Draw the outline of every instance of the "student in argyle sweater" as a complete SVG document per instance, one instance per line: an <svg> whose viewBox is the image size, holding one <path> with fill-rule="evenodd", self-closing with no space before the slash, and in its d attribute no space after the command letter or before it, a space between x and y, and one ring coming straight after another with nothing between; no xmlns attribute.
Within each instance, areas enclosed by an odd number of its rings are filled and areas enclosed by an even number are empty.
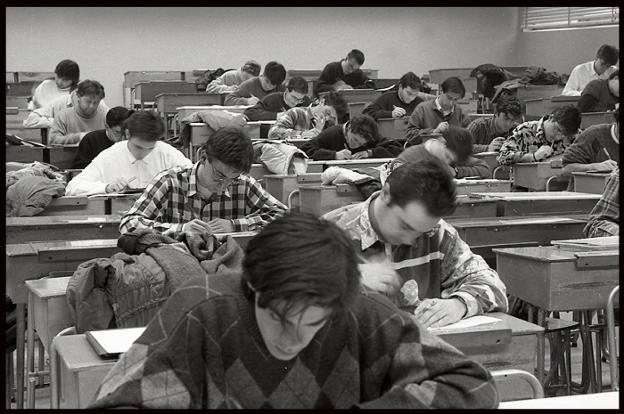
<svg viewBox="0 0 624 414"><path fill-rule="evenodd" d="M169 408L496 408L499 397L492 378L487 370L417 324L382 295L361 290L356 255L346 234L333 224L310 215L288 214L269 224L248 244L242 274L236 273L198 276L176 291L147 327L144 333L121 358L103 380L91 408L114 407Z"/></svg>

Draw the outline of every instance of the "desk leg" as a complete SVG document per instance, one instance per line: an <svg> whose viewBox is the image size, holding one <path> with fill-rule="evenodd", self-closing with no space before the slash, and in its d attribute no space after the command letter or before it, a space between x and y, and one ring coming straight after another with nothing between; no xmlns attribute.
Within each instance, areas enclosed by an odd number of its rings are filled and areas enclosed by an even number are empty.
<svg viewBox="0 0 624 414"><path fill-rule="evenodd" d="M24 375L25 369L24 365L25 349L25 309L26 305L23 303L16 303L16 310L17 313L16 318L16 356L17 360L16 365L16 409L24 409Z"/></svg>
<svg viewBox="0 0 624 414"><path fill-rule="evenodd" d="M56 346L53 339L49 349L50 365L50 407L53 409L59 409L60 401L58 393L60 382L60 375L58 371L58 365L56 349L55 348Z"/></svg>
<svg viewBox="0 0 624 414"><path fill-rule="evenodd" d="M27 322L27 337L26 362L27 360L26 379L27 383L26 388L26 392L27 397L26 404L26 408L30 409L34 408L34 403L35 389L34 378L32 374L34 371L34 319L33 298L31 292L28 293Z"/></svg>
<svg viewBox="0 0 624 414"><path fill-rule="evenodd" d="M537 373L538 373L537 377L543 387L545 383L544 369L545 363L545 332L540 332L537 336ZM537 313L537 325L546 328L545 317L545 312L542 308L538 308Z"/></svg>

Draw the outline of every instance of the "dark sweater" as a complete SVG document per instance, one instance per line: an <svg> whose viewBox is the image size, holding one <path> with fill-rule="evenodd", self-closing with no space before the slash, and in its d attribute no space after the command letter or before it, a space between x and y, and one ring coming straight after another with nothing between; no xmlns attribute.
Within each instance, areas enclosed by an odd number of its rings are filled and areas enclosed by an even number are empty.
<svg viewBox="0 0 624 414"><path fill-rule="evenodd" d="M388 118L392 118L392 113L394 106L402 108L406 110L406 115L410 116L418 104L424 101L418 97L408 104L404 103L398 96L398 91L389 91L384 93L374 101L364 108L363 113L371 116L375 119Z"/></svg>
<svg viewBox="0 0 624 414"><path fill-rule="evenodd" d="M402 145L397 141L389 141L385 139L381 139L380 141L372 142L358 148L353 149L348 146L344 134L343 125L335 125L324 130L317 136L304 144L299 148L303 151L313 160L332 160L336 159L336 152L346 149L349 149L353 154L365 150L372 149L372 156L369 158L389 158L396 157L402 150Z"/></svg>
<svg viewBox="0 0 624 414"><path fill-rule="evenodd" d="M618 104L618 97L612 94L608 86L608 79L596 79L588 83L584 89L578 102L577 107L580 112L606 112L604 111L614 110L616 102Z"/></svg>
<svg viewBox="0 0 624 414"><path fill-rule="evenodd" d="M106 375L90 408L130 406L145 408L185 409L190 408L309 408L495 408L498 403L498 394L492 378L487 370L435 336L422 329L405 313L400 311L385 297L376 293L360 293L347 312L336 314L318 331L310 344L291 360L284 361L274 358L267 349L256 322L254 306L244 290L239 273L227 273L191 278L184 288L175 291L139 338Z"/></svg>
<svg viewBox="0 0 624 414"><path fill-rule="evenodd" d="M259 77L254 77L243 82L237 90L227 95L224 100L224 105L228 106L243 105L247 105L247 98L254 96L261 100L268 95L275 92L281 92L285 90L285 86L282 84L273 89L266 91L262 88L262 84Z"/></svg>
<svg viewBox="0 0 624 414"><path fill-rule="evenodd" d="M291 108L285 101L283 96L285 92L276 92L268 95L261 99L257 104L250 108L248 108L244 111L244 115L251 121L270 120L275 120L278 112L284 112ZM310 98L306 96L303 102L295 106L298 107L310 105Z"/></svg>
<svg viewBox="0 0 624 414"><path fill-rule="evenodd" d="M359 69L349 74L345 74L340 61L327 64L323 70L318 80L316 87L316 93L324 92L333 90L332 85L338 81L341 80L354 88L369 88L365 83L368 81L368 77Z"/></svg>
<svg viewBox="0 0 624 414"><path fill-rule="evenodd" d="M72 168L77 169L83 169L102 151L112 146L115 143L107 137L105 128L102 130L97 130L87 133L79 143L77 152L73 163Z"/></svg>

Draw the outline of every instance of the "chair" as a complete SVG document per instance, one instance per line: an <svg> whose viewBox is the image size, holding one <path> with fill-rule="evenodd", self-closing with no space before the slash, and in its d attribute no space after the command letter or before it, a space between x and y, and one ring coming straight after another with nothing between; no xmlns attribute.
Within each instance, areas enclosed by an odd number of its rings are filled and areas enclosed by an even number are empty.
<svg viewBox="0 0 624 414"><path fill-rule="evenodd" d="M609 359L610 376L613 391L619 391L619 381L618 377L619 372L618 367L617 344L615 330L615 321L614 308L619 306L619 284L611 292L608 298L606 310L607 334L607 339Z"/></svg>
<svg viewBox="0 0 624 414"><path fill-rule="evenodd" d="M528 372L517 369L507 369L503 370L490 371L496 384L501 402L528 399L543 398L544 394L542 386L536 377Z"/></svg>
<svg viewBox="0 0 624 414"><path fill-rule="evenodd" d="M492 178L494 179L507 180L511 179L511 167L508 165L500 165L495 168L494 169L492 173Z"/></svg>

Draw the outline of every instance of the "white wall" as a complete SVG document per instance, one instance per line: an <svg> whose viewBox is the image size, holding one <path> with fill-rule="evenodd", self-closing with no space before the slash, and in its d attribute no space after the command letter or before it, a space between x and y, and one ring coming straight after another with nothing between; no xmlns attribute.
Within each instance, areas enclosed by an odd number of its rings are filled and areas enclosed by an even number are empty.
<svg viewBox="0 0 624 414"><path fill-rule="evenodd" d="M82 79L91 78L100 81L106 89L106 101L109 106L121 105L123 101L122 89L123 73L132 70L186 70L222 67L237 67L248 58L256 58L262 65L275 58L288 69L320 69L328 62L340 59L352 48L362 49L366 56L365 67L379 69L379 77L399 77L409 69L420 75L431 69L453 67L473 67L482 63L515 65L517 60L518 8L262 8L21 8L11 7L6 9L6 71L52 71L60 59L69 58L79 62Z"/></svg>

